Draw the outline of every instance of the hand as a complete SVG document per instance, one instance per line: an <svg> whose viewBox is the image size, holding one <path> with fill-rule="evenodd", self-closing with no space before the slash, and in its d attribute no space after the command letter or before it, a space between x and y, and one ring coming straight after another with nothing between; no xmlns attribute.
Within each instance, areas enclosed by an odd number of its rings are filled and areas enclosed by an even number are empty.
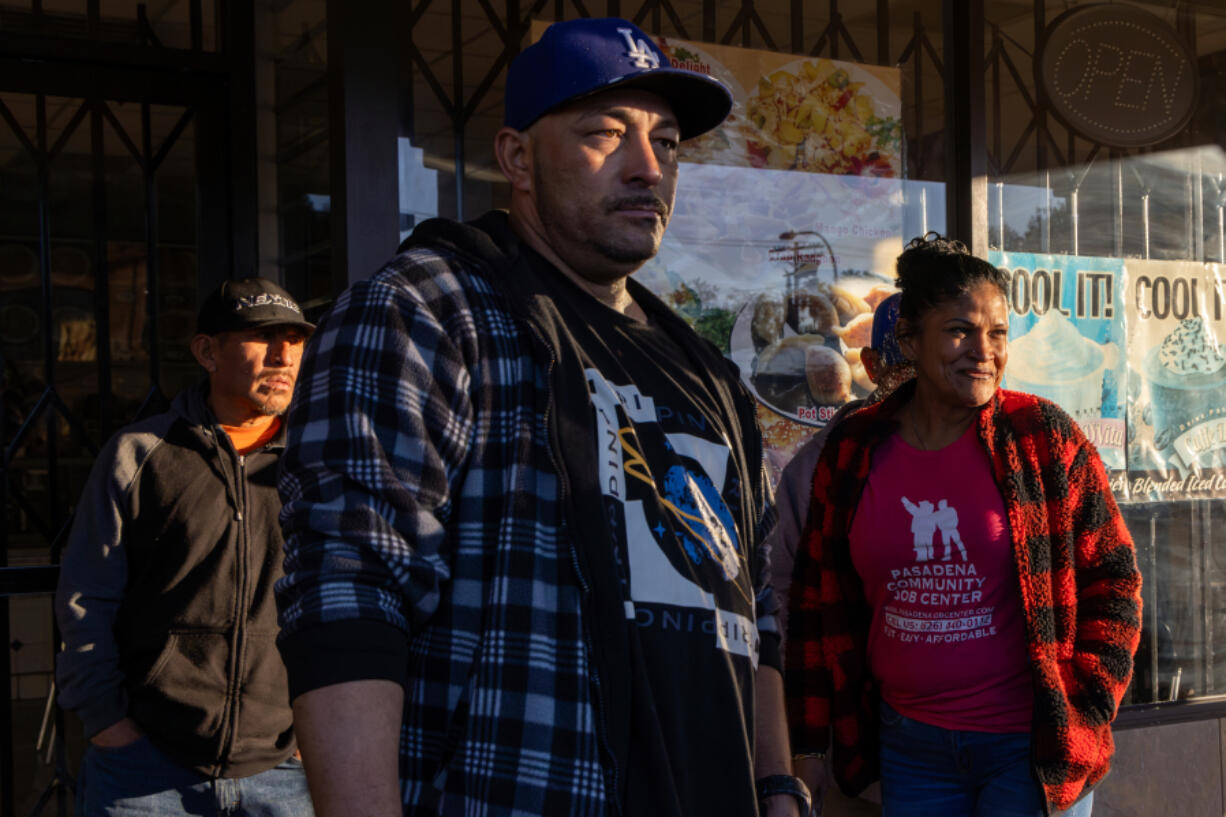
<svg viewBox="0 0 1226 817"><path fill-rule="evenodd" d="M828 772L825 759L808 756L797 756L793 761L794 774L802 779L810 791L815 815L821 815L828 781Z"/></svg>
<svg viewBox="0 0 1226 817"><path fill-rule="evenodd" d="M130 745L144 736L134 721L129 718L125 718L99 732L90 738L91 743L102 748L119 748Z"/></svg>

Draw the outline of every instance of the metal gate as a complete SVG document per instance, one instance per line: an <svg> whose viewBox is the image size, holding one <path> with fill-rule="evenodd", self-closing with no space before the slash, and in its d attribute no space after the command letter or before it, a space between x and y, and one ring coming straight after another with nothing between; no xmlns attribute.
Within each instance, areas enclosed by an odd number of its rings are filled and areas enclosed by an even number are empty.
<svg viewBox="0 0 1226 817"><path fill-rule="evenodd" d="M97 2L86 3L80 16L51 14L35 1L28 11L0 9L0 345L0 492L5 498L5 523L0 531L0 631L10 635L0 666L12 689L0 705L0 815L43 812L52 801L63 815L70 801L62 715L51 703L51 664L58 639L50 609L59 556L78 496L98 450L116 428L163 407L168 397L198 376L185 344L193 329L198 293L239 271L233 259L248 256L245 240L254 244L254 229L243 226L245 172L233 149L243 131L255 141L242 101L250 32L228 44L220 35L239 22L218 6L216 23L205 15L202 0L182 4L182 25L150 20L144 4L135 4L131 21L102 20ZM238 51L205 49L220 40Z"/></svg>

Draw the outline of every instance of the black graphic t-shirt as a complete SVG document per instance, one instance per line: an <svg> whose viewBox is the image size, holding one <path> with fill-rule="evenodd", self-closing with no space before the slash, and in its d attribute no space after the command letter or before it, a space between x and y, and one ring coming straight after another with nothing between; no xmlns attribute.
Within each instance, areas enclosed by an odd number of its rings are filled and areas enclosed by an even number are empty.
<svg viewBox="0 0 1226 817"><path fill-rule="evenodd" d="M600 303L560 277L553 296L581 350L592 411L592 463L599 473L600 496L579 497L580 513L600 520L620 569L633 675L630 765L624 774L627 815L755 814L752 754L752 676L757 666L759 645L749 553L755 520L744 518L741 478L729 448L737 418L722 416L710 372L703 371L681 345L697 338L673 338L662 325L638 323Z"/></svg>

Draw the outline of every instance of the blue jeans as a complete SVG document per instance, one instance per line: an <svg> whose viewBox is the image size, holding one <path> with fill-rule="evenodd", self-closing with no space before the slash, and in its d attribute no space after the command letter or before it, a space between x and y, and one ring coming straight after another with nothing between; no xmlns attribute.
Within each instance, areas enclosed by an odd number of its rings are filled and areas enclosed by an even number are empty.
<svg viewBox="0 0 1226 817"><path fill-rule="evenodd" d="M273 768L247 778L213 779L179 765L160 751L145 737L131 744L117 748L101 748L90 744L85 752L78 777L76 815L82 817L312 817L313 809L302 764L293 757Z"/></svg>
<svg viewBox="0 0 1226 817"><path fill-rule="evenodd" d="M880 752L883 817L1044 817L1044 796L1031 768L1029 733L1004 734L950 730L925 724L902 715L883 701L881 707ZM1091 817L1092 792L1061 814L1065 817Z"/></svg>

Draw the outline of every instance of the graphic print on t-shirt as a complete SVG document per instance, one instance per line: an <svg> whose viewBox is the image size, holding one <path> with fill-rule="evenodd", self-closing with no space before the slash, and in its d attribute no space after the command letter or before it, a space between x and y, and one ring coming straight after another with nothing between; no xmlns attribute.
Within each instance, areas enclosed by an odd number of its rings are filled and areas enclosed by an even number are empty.
<svg viewBox="0 0 1226 817"><path fill-rule="evenodd" d="M982 589L986 578L981 575L972 561L958 531L958 513L944 497L935 502L928 499L913 501L902 495L901 504L911 516L910 530L914 538L915 566L894 567L891 571L891 581L887 587L894 597L885 604L885 635L905 642L919 640L929 643L971 640L995 634L992 606L982 606L971 610L968 606L984 601ZM943 557L935 564L926 564L936 561L934 540L938 531L944 548ZM953 559L954 545L961 559Z"/></svg>
<svg viewBox="0 0 1226 817"><path fill-rule="evenodd" d="M886 700L902 714L943 728L985 731L1023 731L1029 723L1032 700L1023 616L1004 502L992 476L991 465L972 428L955 443L937 452L915 450L894 434L875 451L872 469L852 522L851 555L874 613L868 646L870 666Z"/></svg>
<svg viewBox="0 0 1226 817"><path fill-rule="evenodd" d="M942 542L945 548L943 562L951 559L951 542L956 545L963 561L967 561L967 553L957 529L958 517L956 509L944 499L940 499L936 507L929 500L922 500L917 504L910 502L905 496L900 499L903 505L913 518L911 530L915 538L916 561L927 561L933 559L933 534L935 529L940 529Z"/></svg>
<svg viewBox="0 0 1226 817"><path fill-rule="evenodd" d="M667 626L667 622L710 635L716 649L748 657L756 669L758 657L758 634L751 617L753 609L752 591L736 525L724 496L729 491L732 472L728 443L696 434L663 430L654 400L633 385L620 386L609 382L597 370L588 368L586 373L596 418L600 479L609 520L627 584L626 615L642 626Z"/></svg>

